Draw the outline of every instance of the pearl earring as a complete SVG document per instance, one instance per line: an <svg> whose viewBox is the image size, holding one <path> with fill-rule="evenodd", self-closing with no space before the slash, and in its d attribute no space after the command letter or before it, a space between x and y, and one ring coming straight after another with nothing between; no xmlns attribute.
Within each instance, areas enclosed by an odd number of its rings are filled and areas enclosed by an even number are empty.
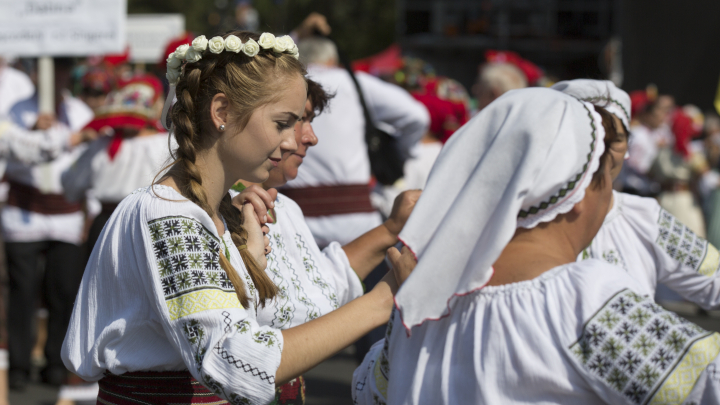
<svg viewBox="0 0 720 405"><path fill-rule="evenodd" d="M223 124L222 123L219 127L219 131L221 131L221 132L225 130L225 125Z"/></svg>

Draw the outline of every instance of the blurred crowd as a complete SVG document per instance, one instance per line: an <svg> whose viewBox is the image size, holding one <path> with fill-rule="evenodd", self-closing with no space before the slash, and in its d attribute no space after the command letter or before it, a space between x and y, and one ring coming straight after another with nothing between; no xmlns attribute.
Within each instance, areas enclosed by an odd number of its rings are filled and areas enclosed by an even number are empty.
<svg viewBox="0 0 720 405"><path fill-rule="evenodd" d="M160 119L169 84L164 77L165 59L148 66L131 63L128 50L122 54L81 59L55 58L55 113L39 112L36 60L2 60L0 67L0 137L18 130L26 137L43 136L41 144L21 143L3 155L1 193L4 255L0 260L3 293L0 303L0 369L4 369L11 389L24 390L35 369L44 383L62 387L59 401L76 401L97 396L97 387L69 377L60 359L60 350L85 264L103 226L119 202L138 187L148 185L172 158L169 150L174 143ZM320 248L335 240L347 243L389 217L395 197L406 189L422 189L444 143L476 113L505 92L530 86L549 86L553 82L542 69L512 52L489 50L470 90L454 79L438 74L428 62L406 55L396 45L378 55L347 65L342 52L327 36L310 36L315 33L330 33L323 16L313 15L293 32L310 77L334 96L325 112L312 123L317 139L306 146L303 167L283 191L299 203ZM629 159L614 188L630 193L657 198L663 207L715 246L720 245L720 117L714 112L704 112L692 105L677 105L672 97L651 85L633 93ZM367 142L368 118L374 127L395 139L403 168L401 177L382 182L372 175ZM344 193L361 193L356 205L328 216L328 202ZM189 33L168 43L166 54L195 37ZM359 349L359 355L383 335L380 330ZM7 389L3 389L0 405L7 403ZM36 155L29 151L44 147L50 149ZM320 198L305 198L311 188ZM386 271L378 268L375 281ZM365 281L371 287L373 276Z"/></svg>

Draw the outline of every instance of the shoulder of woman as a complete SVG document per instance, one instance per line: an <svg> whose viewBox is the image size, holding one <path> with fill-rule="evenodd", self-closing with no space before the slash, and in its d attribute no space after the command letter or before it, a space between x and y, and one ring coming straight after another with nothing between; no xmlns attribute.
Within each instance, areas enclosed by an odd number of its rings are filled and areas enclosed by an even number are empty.
<svg viewBox="0 0 720 405"><path fill-rule="evenodd" d="M209 233L219 238L212 220L203 209L185 198L171 187L159 185L155 185L137 189L123 200L117 207L116 212L118 216L125 216L132 222L141 223L146 226L150 224L175 218L189 220L207 229Z"/></svg>

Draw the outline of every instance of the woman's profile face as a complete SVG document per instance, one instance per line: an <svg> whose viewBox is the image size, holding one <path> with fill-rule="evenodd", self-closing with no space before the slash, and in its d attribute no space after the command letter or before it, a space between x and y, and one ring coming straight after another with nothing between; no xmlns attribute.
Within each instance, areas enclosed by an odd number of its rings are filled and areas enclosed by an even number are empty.
<svg viewBox="0 0 720 405"><path fill-rule="evenodd" d="M288 151L284 152L282 160L279 166L272 169L268 179L264 184L265 188L280 187L297 177L298 171L309 148L317 144L318 140L312 128L312 122L315 116L315 112L310 98L308 98L305 104L305 108L302 118L296 122L294 132L297 149L293 151Z"/></svg>
<svg viewBox="0 0 720 405"><path fill-rule="evenodd" d="M242 179L256 183L261 183L268 179L271 170L280 165L284 153L295 151L297 147L294 130L296 122L302 117L307 96L307 91L304 77L297 75L290 78L282 78L284 86L275 101L260 107L253 112L245 127L241 129L230 120L224 133L219 141L218 154L227 174L232 176L232 180Z"/></svg>
<svg viewBox="0 0 720 405"><path fill-rule="evenodd" d="M614 181L619 175L623 166L628 149L628 134L621 120L613 114L612 116L615 122L615 126L617 134L617 138L610 146L610 153L612 165L610 175Z"/></svg>

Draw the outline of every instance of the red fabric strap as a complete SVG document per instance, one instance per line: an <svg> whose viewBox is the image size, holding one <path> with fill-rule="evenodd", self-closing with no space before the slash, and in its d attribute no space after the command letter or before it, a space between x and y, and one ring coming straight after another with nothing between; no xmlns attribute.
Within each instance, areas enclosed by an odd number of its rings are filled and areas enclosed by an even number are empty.
<svg viewBox="0 0 720 405"><path fill-rule="evenodd" d="M37 188L9 180L10 187L7 204L13 206L29 211L49 215L66 214L78 212L82 210L82 204L79 202L74 203L68 202L62 194L43 193Z"/></svg>
<svg viewBox="0 0 720 405"><path fill-rule="evenodd" d="M358 213L365 213L376 212L370 201L370 187L366 184L359 185L347 185L325 186L298 188L284 188L279 191L294 201L300 206L305 217L314 217L347 214Z"/></svg>

